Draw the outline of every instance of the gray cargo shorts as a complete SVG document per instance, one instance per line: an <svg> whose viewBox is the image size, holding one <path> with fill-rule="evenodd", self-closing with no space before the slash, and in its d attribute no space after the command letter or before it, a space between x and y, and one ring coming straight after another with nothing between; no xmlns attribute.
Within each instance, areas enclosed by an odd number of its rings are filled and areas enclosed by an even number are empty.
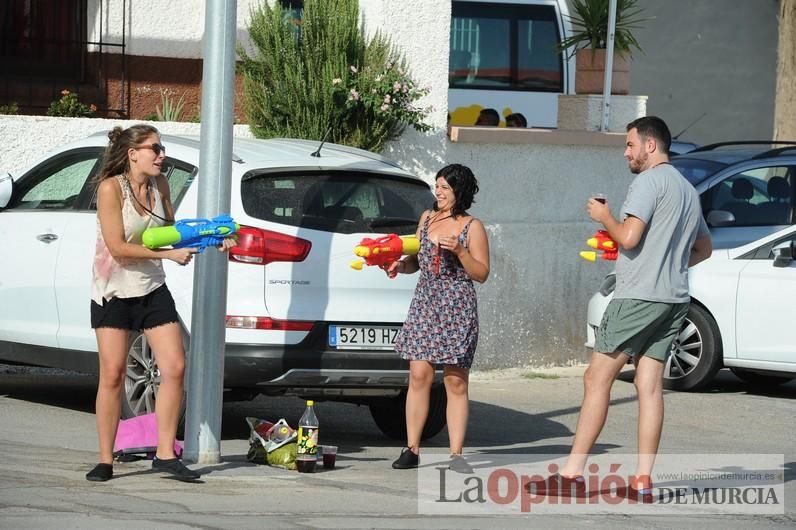
<svg viewBox="0 0 796 530"><path fill-rule="evenodd" d="M596 333L594 351L605 353L621 352L631 357L645 355L662 362L666 361L671 351L671 346L681 327L689 308L689 302L677 303L653 302L635 299L613 299L605 310L601 323Z"/></svg>

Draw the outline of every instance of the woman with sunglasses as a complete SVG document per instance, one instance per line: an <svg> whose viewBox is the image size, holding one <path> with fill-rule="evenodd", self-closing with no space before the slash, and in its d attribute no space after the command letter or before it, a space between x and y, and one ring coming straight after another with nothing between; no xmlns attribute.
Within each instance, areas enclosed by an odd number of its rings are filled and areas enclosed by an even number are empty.
<svg viewBox="0 0 796 530"><path fill-rule="evenodd" d="M173 223L174 215L167 179L160 173L166 152L157 129L148 125L136 125L125 129L116 126L108 135L109 141L97 182L97 236L93 270L91 324L95 330L99 353L99 383L96 400L96 419L99 443L99 462L85 477L91 481L106 481L113 477L113 446L120 416L122 386L125 376L129 332L142 330L155 356L160 377L156 403L158 447L151 467L185 480L197 479L199 474L183 465L173 452L182 402L185 358L181 328L174 301L166 285L162 260L167 259L184 266L189 263L197 249L187 248L150 250L142 245L141 237L145 229ZM228 239L219 250L226 250L235 243Z"/></svg>
<svg viewBox="0 0 796 530"><path fill-rule="evenodd" d="M477 180L470 169L460 164L452 164L441 169L436 176L435 193L436 201L432 209L421 214L416 234L421 242L418 256L408 256L392 264L387 271L388 277L420 271L420 277L404 324L396 339L395 350L409 361L409 384L406 401L407 446L391 466L396 469L411 469L419 465L419 444L429 410L430 393L435 373L435 365L442 365L447 401L446 415L451 457L449 468L456 472L471 473L472 469L461 455L467 426L469 407L468 387L469 375L477 344L479 330L476 297L473 281L483 283L489 275L489 251L487 235L482 222L467 213L478 190Z"/></svg>

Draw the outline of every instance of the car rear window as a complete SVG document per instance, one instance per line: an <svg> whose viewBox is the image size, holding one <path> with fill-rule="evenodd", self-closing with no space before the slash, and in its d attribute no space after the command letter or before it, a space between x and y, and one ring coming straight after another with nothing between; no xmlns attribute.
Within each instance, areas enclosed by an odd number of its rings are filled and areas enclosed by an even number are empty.
<svg viewBox="0 0 796 530"><path fill-rule="evenodd" d="M707 178L724 168L726 164L718 162L697 159L676 157L671 159L671 164L676 167L691 184L695 186Z"/></svg>
<svg viewBox="0 0 796 530"><path fill-rule="evenodd" d="M242 205L247 215L267 221L293 226L346 234L367 232L405 234L414 232L419 218L423 211L431 207L434 199L429 186L421 181L371 173L316 173L274 174L253 172L246 175L241 182Z"/></svg>

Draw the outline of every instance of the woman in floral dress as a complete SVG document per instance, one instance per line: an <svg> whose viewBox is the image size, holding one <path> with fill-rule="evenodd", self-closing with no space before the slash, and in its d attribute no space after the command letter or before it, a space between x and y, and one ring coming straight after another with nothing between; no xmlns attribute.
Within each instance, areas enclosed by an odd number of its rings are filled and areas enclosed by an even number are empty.
<svg viewBox="0 0 796 530"><path fill-rule="evenodd" d="M408 256L392 264L387 271L388 276L395 277L398 273L409 274L420 271L420 276L406 321L396 340L395 349L402 357L410 361L410 377L406 403L407 446L392 466L397 469L416 468L419 462L419 444L429 410L430 393L436 365L444 366L444 382L447 398L446 412L451 456L450 469L461 472L473 472L461 455L468 419L468 379L477 344L479 330L476 297L473 280L483 283L489 275L489 252L487 235L482 222L467 213L478 190L477 180L470 169L462 165L452 164L440 170L436 176L434 208L421 214L416 235L421 241L418 256Z"/></svg>

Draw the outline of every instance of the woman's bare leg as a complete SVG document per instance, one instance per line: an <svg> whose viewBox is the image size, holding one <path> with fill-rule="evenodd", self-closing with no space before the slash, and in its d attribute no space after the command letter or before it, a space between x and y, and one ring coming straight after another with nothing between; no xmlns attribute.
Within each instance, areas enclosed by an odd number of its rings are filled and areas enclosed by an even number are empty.
<svg viewBox="0 0 796 530"><path fill-rule="evenodd" d="M406 403L407 446L418 455L422 432L428 416L429 408L430 392L434 377L434 366L426 361L410 361L410 375Z"/></svg>
<svg viewBox="0 0 796 530"><path fill-rule="evenodd" d="M109 464L113 463L113 449L116 433L121 412L121 398L122 386L126 365L126 358L128 346L128 330L112 328L97 328L95 332L99 351L99 380L95 408L99 447L99 462Z"/></svg>
<svg viewBox="0 0 796 530"><path fill-rule="evenodd" d="M170 459L175 457L174 446L184 390L185 357L181 330L178 323L170 323L143 331L155 357L160 375L160 382L156 399L156 410L158 430L158 446L156 455L158 459Z"/></svg>
<svg viewBox="0 0 796 530"><path fill-rule="evenodd" d="M469 370L453 366L444 366L444 381L447 397L447 404L446 415L449 438L450 450L451 454L461 454L467 429L469 413Z"/></svg>

